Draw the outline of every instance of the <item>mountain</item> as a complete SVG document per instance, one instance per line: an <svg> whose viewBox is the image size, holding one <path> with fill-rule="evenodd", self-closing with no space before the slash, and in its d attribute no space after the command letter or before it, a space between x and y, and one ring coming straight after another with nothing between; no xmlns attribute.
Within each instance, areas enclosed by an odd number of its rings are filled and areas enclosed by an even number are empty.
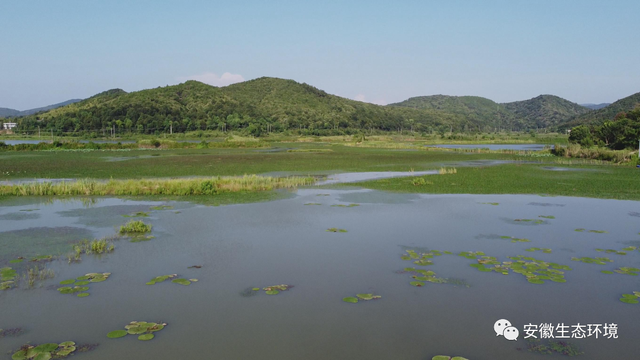
<svg viewBox="0 0 640 360"><path fill-rule="evenodd" d="M502 128L510 128L514 126L521 128L526 126L525 122L503 106L483 97L471 96L458 96L435 95L431 96L425 96L413 97L398 103L389 104L390 107L401 107L437 111L454 114L467 119L476 125L489 124Z"/></svg>
<svg viewBox="0 0 640 360"><path fill-rule="evenodd" d="M19 116L20 112L21 111L13 109L7 108L0 108L0 118L10 117Z"/></svg>
<svg viewBox="0 0 640 360"><path fill-rule="evenodd" d="M528 100L512 102L503 104L505 108L524 120L529 127L536 128L544 128L555 127L563 123L574 116L591 112L592 110L554 95L541 95Z"/></svg>
<svg viewBox="0 0 640 360"><path fill-rule="evenodd" d="M96 132L102 129L115 127L117 131L138 131L147 133L178 132L205 129L244 129L255 135L265 131L305 130L308 134L352 133L356 131L373 129L391 131L402 129L411 129L419 131L431 131L441 128L462 130L466 128L483 130L496 127L520 127L509 123L513 119L500 110L497 117L484 116L468 117L465 112L433 109L420 109L398 106L381 106L348 99L329 94L310 85L284 79L265 77L223 87L210 86L196 81L188 81L182 84L128 93L119 89L110 90L82 101L41 113L25 117L20 120L20 129L29 130L41 125L59 131L71 132L75 131Z"/></svg>
<svg viewBox="0 0 640 360"><path fill-rule="evenodd" d="M568 129L579 125L586 124L588 125L599 124L607 120L613 120L616 115L621 112L627 112L633 110L639 106L640 106L640 92L619 100L603 108L571 118L563 127Z"/></svg>
<svg viewBox="0 0 640 360"><path fill-rule="evenodd" d="M63 102L43 107L37 108L21 111L12 109L4 108L0 108L0 118L7 117L12 117L25 116L53 109L64 106L81 101L81 99L72 99Z"/></svg>
<svg viewBox="0 0 640 360"><path fill-rule="evenodd" d="M593 110L597 110L605 107L611 104L609 103L604 103L596 104L589 103L585 104L580 104L581 106L586 107Z"/></svg>

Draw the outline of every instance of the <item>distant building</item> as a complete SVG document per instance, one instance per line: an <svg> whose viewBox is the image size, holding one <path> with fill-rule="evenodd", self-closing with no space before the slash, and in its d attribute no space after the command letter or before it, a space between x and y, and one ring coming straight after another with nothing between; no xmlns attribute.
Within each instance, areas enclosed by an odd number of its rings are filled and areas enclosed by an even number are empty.
<svg viewBox="0 0 640 360"><path fill-rule="evenodd" d="M7 122L3 123L3 127L5 130L9 130L16 127L17 125L17 123L5 123Z"/></svg>

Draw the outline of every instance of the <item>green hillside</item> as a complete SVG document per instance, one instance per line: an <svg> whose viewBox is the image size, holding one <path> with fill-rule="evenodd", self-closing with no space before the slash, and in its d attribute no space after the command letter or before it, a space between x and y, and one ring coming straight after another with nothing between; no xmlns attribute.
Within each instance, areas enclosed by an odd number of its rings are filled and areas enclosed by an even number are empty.
<svg viewBox="0 0 640 360"><path fill-rule="evenodd" d="M604 121L611 120L620 112L628 112L633 110L640 106L640 92L619 100L601 109L589 112L579 116L572 117L569 121L562 125L562 128L571 128L580 125L595 125L603 123Z"/></svg>
<svg viewBox="0 0 640 360"><path fill-rule="evenodd" d="M511 111L517 117L523 119L528 126L532 128L550 128L558 126L562 124L572 117L578 115L592 112L592 110L577 104L553 95L542 95L528 100L508 103L503 104L507 110Z"/></svg>
<svg viewBox="0 0 640 360"><path fill-rule="evenodd" d="M17 116L20 114L20 111L18 110L7 108L0 108L0 118L10 117Z"/></svg>
<svg viewBox="0 0 640 360"><path fill-rule="evenodd" d="M298 83L294 81L274 78L261 78L220 88L189 80L182 84L128 93L118 89L107 91L85 100L46 112L25 117L19 120L20 130L33 130L39 126L61 132L98 132L102 129L115 127L117 132L164 133L171 130L176 132L211 129L242 130L257 136L266 131L303 130L307 133L319 135L355 132L365 130L395 131L402 128L420 131L431 131L440 128L462 130L466 127L494 126L501 120L490 122L486 119L468 119L464 114L431 109L415 109L403 107L383 106L360 102L331 95L310 85Z"/></svg>
<svg viewBox="0 0 640 360"><path fill-rule="evenodd" d="M509 129L513 128L520 129L526 128L525 122L506 109L503 105L498 104L491 100L482 97L470 96L457 96L435 95L433 96L427 96L413 97L402 102L391 104L388 106L399 107L403 107L417 109L426 109L454 114L460 117L468 119L473 125L484 131L483 127L490 126Z"/></svg>

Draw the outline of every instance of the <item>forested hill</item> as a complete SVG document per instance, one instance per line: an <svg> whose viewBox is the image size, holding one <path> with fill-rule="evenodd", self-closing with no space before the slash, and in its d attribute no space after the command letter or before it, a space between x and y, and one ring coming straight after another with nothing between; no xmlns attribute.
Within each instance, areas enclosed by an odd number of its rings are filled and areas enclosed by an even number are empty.
<svg viewBox="0 0 640 360"><path fill-rule="evenodd" d="M433 109L418 109L396 106L381 106L352 100L329 94L312 86L289 80L265 77L220 88L193 81L181 84L127 93L119 89L110 90L79 102L38 114L18 119L20 129L28 131L40 127L67 132L97 132L104 128L115 127L117 131L131 131L149 133L161 133L171 130L178 132L205 129L243 129L257 135L267 130L276 131L303 129L308 133L322 135L343 131L350 132L372 129L394 131L401 128L425 131L444 129L488 131L498 127L525 130L520 123L514 123L508 116L488 117L469 117L464 112Z"/></svg>
<svg viewBox="0 0 640 360"><path fill-rule="evenodd" d="M507 103L503 104L507 110L511 111L516 116L523 119L528 126L534 128L552 128L557 127L576 115L585 114L593 111L588 108L553 95L540 95L540 96L527 100Z"/></svg>
<svg viewBox="0 0 640 360"><path fill-rule="evenodd" d="M633 110L640 106L640 92L619 100L603 108L580 115L572 118L561 127L568 129L580 125L599 125L605 121L614 119L617 114L621 112L628 112Z"/></svg>
<svg viewBox="0 0 640 360"><path fill-rule="evenodd" d="M431 96L425 96L413 97L401 102L391 104L388 106L438 111L454 114L461 117L469 119L474 122L480 124L488 124L504 129L516 128L521 129L527 127L525 120L517 116L508 110L502 105L498 104L491 100L482 97L472 96L458 96L435 95Z"/></svg>

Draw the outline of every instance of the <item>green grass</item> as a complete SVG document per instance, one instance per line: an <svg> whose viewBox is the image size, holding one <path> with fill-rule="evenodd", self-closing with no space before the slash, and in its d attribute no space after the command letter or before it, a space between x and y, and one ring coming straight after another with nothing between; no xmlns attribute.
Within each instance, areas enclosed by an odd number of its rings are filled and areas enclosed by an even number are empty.
<svg viewBox="0 0 640 360"><path fill-rule="evenodd" d="M451 194L455 193L472 194L538 194L636 200L640 200L640 187L637 182L640 177L640 170L635 168L619 166L601 166L596 169L602 171L549 171L544 169L539 165L508 164L496 166L473 168L458 168L456 174L436 175L417 177L396 178L358 183L348 185L388 191L416 193ZM424 184L415 180L419 178L426 179Z"/></svg>
<svg viewBox="0 0 640 360"><path fill-rule="evenodd" d="M247 191L265 191L283 188L291 188L312 183L314 179L310 177L292 177L280 178L251 175L239 177L223 177L180 179L111 180L103 182L88 179L84 180L56 183L28 183L12 185L0 185L0 195L13 196L110 196L130 195L134 196L167 195L185 196L196 195L217 195L221 193Z"/></svg>
<svg viewBox="0 0 640 360"><path fill-rule="evenodd" d="M435 169L440 167L439 162L444 162L489 159L512 159L517 157L512 155L502 154L467 154L448 151L398 151L385 149L359 148L335 145L330 147L333 152L265 152L249 149L186 149L164 150L133 150L125 153L113 152L9 152L0 154L0 180L7 180L19 178L84 178L107 179L194 176L226 176L287 171L305 174L314 172L331 171L401 171ZM294 143L278 143L275 147L318 148L318 144ZM112 161L113 157L124 156L130 160Z"/></svg>

